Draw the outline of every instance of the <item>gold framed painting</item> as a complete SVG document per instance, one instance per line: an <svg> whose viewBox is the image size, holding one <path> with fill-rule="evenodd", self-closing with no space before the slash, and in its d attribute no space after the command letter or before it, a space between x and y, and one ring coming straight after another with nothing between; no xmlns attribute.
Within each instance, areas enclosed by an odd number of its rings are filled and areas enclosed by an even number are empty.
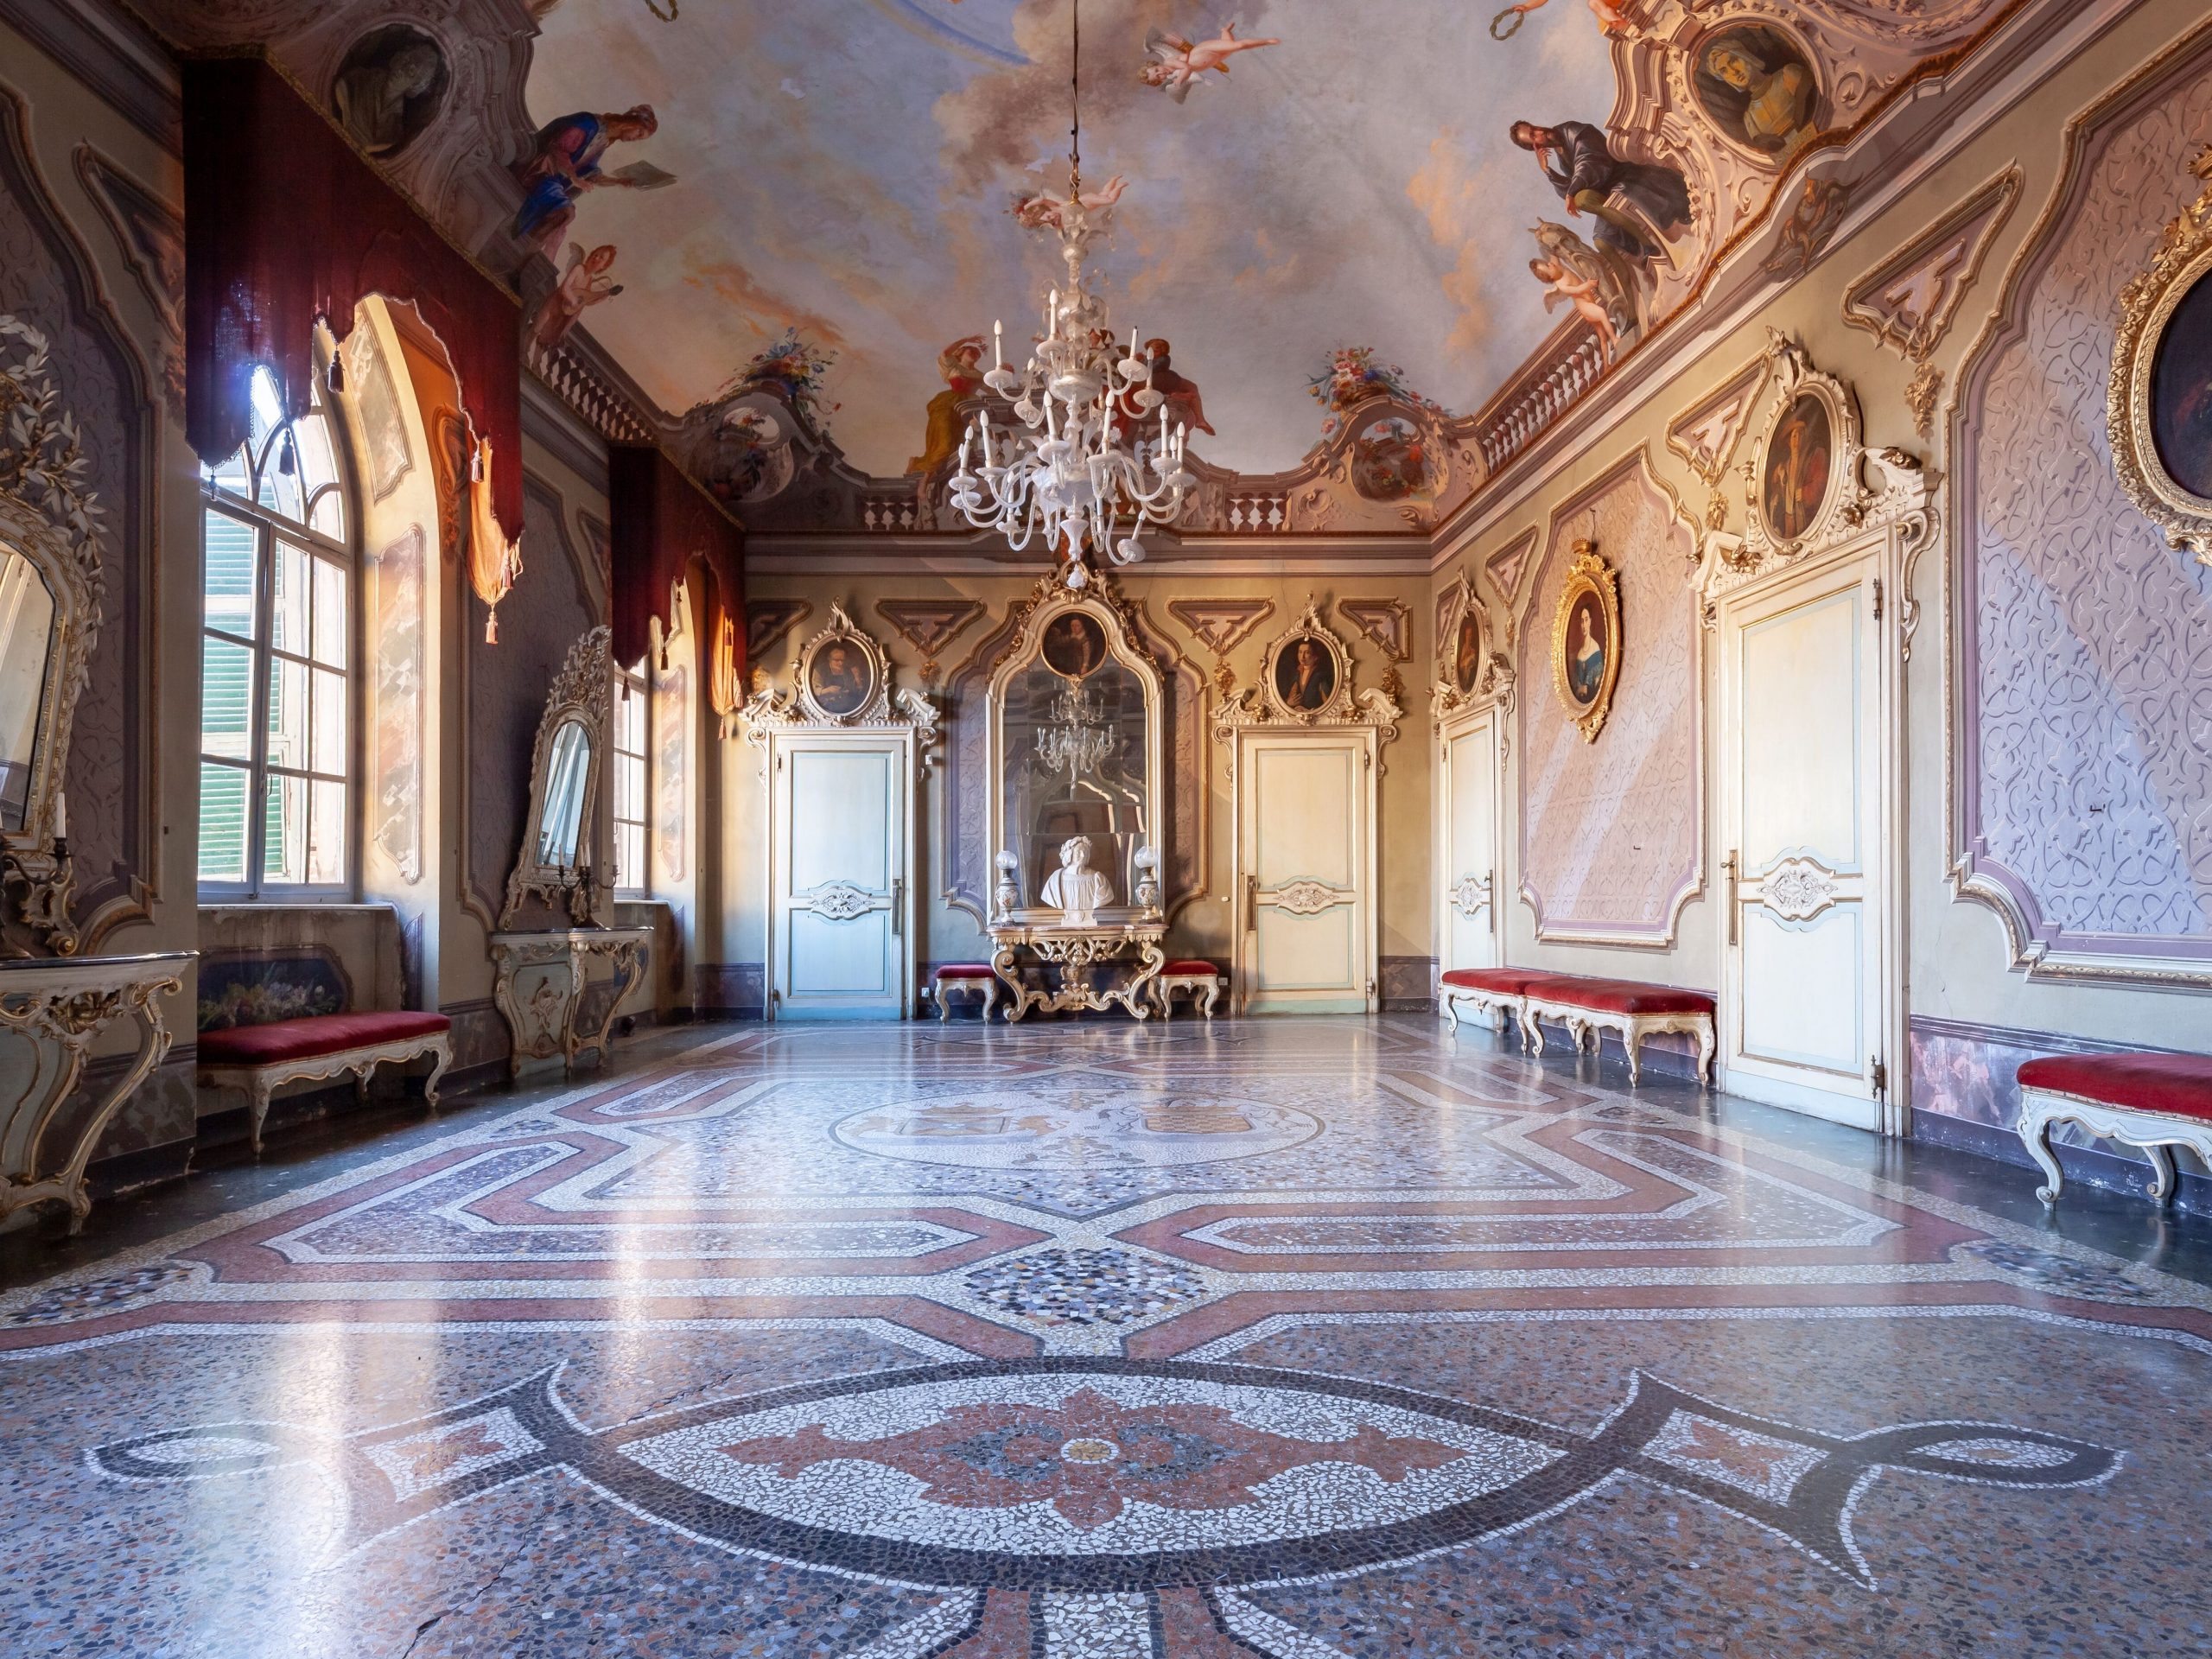
<svg viewBox="0 0 2212 1659"><path fill-rule="evenodd" d="M1754 460L1751 506L1770 544L1786 556L1820 536L1849 488L1853 467L1845 462L1857 452L1858 416L1838 383L1825 376L1808 374L1802 377L1780 404L1758 444Z"/></svg>
<svg viewBox="0 0 2212 1659"><path fill-rule="evenodd" d="M1623 641L1617 572L1597 553L1593 543L1576 541L1555 611L1552 654L1556 695L1586 741L1594 742L1605 723L1618 678Z"/></svg>
<svg viewBox="0 0 2212 1659"><path fill-rule="evenodd" d="M2108 393L2107 420L2114 472L2132 504L2165 534L2171 546L2193 552L2199 562L2212 566L2212 181L2195 203L2170 224L2152 265L2123 289ZM2199 180L2212 181L2212 152L2196 162Z"/></svg>

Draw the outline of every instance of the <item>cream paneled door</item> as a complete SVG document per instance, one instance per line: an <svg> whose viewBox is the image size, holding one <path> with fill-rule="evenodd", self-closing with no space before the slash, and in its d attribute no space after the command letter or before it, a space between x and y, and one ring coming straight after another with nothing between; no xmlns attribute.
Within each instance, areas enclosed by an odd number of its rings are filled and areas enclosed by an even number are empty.
<svg viewBox="0 0 2212 1659"><path fill-rule="evenodd" d="M1441 969L1484 968L1497 965L1495 901L1497 791L1496 714L1487 709L1446 721L1440 736L1442 769L1436 874L1440 887L1438 928Z"/></svg>
<svg viewBox="0 0 2212 1659"><path fill-rule="evenodd" d="M911 747L904 736L779 734L772 744L771 871L771 1017L784 1019L900 1019L909 1011L912 940L907 874L912 855Z"/></svg>
<svg viewBox="0 0 2212 1659"><path fill-rule="evenodd" d="M1375 1007L1375 799L1376 738L1371 728L1339 728L1296 733L1241 732L1237 747L1237 889L1243 906L1235 981L1239 1005L1247 1013L1367 1013Z"/></svg>
<svg viewBox="0 0 2212 1659"><path fill-rule="evenodd" d="M1879 563L1866 552L1731 599L1723 612L1723 809L1727 944L1721 1039L1722 1086L1734 1092L1869 1128L1897 1128L1885 1110L1892 938L1889 888L1893 760Z"/></svg>

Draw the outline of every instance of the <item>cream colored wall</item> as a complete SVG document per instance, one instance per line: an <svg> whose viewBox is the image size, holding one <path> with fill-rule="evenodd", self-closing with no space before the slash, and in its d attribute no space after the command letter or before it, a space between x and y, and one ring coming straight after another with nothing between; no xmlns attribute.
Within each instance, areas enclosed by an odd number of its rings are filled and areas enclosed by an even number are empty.
<svg viewBox="0 0 2212 1659"><path fill-rule="evenodd" d="M1416 655L1395 668L1407 687L1425 686L1434 673L1427 640L1430 583L1420 575L1360 576L1343 582L1278 575L1197 574L1163 562L1117 574L1123 593L1143 607L1151 626L1211 681L1216 659L1166 608L1171 599L1266 599L1275 610L1228 655L1239 685L1255 684L1265 645L1296 623L1309 597L1400 600L1409 607L1407 641ZM753 665L787 689L796 648L825 624L831 602L843 601L859 623L886 645L904 686L919 685L916 651L873 608L878 600L957 596L982 601L988 610L944 648L940 664L950 677L1033 586L1036 570L1003 575L855 575L806 577L756 573L748 578L750 600L803 600L812 612ZM1401 723L1398 738L1384 747L1380 792L1380 953L1384 958L1428 958L1433 952L1428 870L1432 747L1426 714L1416 706ZM766 785L758 749L736 738L724 746L726 959L757 964L766 957ZM1226 961L1232 954L1233 906L1229 900L1234 833L1227 752L1207 729L1203 745L1208 783L1206 891L1179 913L1171 937L1171 950ZM924 923L918 954L923 962L988 959L988 949L976 918L944 901L942 769L926 779L919 798L918 855L923 869ZM1391 664L1376 643L1326 607L1324 620L1351 644L1358 687L1377 686ZM1210 690L1204 704L1209 723L1219 697ZM979 718L965 709L954 719Z"/></svg>
<svg viewBox="0 0 2212 1659"><path fill-rule="evenodd" d="M2203 992L2034 982L2014 967L2003 923L1986 905L1954 896L1948 877L1945 813L1950 726L1945 680L1952 624L1945 611L1956 517L1948 437L1961 365L1993 310L2008 264L2028 241L2060 181L2066 121L2174 46L2186 26L2202 31L2212 8L2192 3L2142 8L2050 71L2047 80L2011 86L2012 104L1897 202L1830 246L1811 273L1705 340L1694 360L1620 408L1606 407L1579 452L1543 475L1508 486L1438 565L1436 589L1470 571L1488 599L1492 622L1549 632L1554 593L1500 595L1483 572L1484 562L1532 531L1545 531L1558 508L1627 456L1646 449L1654 472L1696 513L1709 492L1666 444L1666 429L1761 354L1770 327L1802 342L1819 368L1856 384L1869 448L1897 445L1939 471L1940 537L1918 563L1911 593L1924 610L1906 676L1909 947L1908 1008L1916 1015L2155 1046L2212 1047L2212 1001ZM1918 435L1904 397L1915 366L1843 320L1844 291L2004 168L2018 165L2025 186L1931 362L1943 373L1943 396L1932 438ZM1707 810L1705 892L1683 909L1678 938L1665 949L1540 943L1519 887L1518 814L1525 785L1517 743L1506 767L1507 828L1501 851L1506 962L1713 988L1721 983L1722 912L1716 898L1721 832ZM1709 633L1704 664L1704 789L1711 804L1719 735L1713 728L1717 666ZM1730 531L1744 529L1739 470L1728 476ZM1523 697L1553 696L1548 681L1531 678L1519 688ZM2196 181L2176 176L2177 207L2196 192ZM1732 459L1740 469L1758 435L1747 431ZM1893 1084L1907 1070L1902 1054L1890 1060ZM1523 587L1541 557L1542 542L1522 571ZM1614 548L1607 556L1631 559L1645 550Z"/></svg>

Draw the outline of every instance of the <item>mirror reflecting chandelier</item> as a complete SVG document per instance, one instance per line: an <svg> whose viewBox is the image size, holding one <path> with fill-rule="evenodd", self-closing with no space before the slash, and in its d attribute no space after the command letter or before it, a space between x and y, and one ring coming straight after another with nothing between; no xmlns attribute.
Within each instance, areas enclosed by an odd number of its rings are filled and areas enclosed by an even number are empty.
<svg viewBox="0 0 2212 1659"><path fill-rule="evenodd" d="M1197 480L1185 467L1187 426L1171 427L1165 397L1152 385L1153 369L1133 328L1125 349L1108 323L1106 307L1084 276L1084 257L1097 229L1091 214L1108 209L1110 195L1084 202L1080 172L1079 0L1075 0L1071 169L1067 200L1047 208L1059 232L1066 285L1051 289L1043 308L1044 333L1019 374L1004 364L1002 324L994 324L994 368L982 379L1012 416L1002 435L995 431L988 405L963 437L950 500L973 525L1002 534L1018 552L1037 536L1064 561L1059 577L1071 590L1086 586L1091 553L1125 565L1145 556L1137 531L1175 519Z"/></svg>

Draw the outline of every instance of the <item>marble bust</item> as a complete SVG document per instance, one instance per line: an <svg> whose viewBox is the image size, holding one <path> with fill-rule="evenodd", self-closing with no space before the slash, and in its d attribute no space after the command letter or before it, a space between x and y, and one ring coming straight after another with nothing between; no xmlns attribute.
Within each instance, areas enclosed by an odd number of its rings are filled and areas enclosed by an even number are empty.
<svg viewBox="0 0 2212 1659"><path fill-rule="evenodd" d="M1090 868L1090 843L1086 836L1073 836L1064 842L1060 849L1060 868L1047 877L1039 897L1042 907L1060 909L1070 925L1087 925L1095 921L1097 909L1116 902L1116 892L1109 877Z"/></svg>

